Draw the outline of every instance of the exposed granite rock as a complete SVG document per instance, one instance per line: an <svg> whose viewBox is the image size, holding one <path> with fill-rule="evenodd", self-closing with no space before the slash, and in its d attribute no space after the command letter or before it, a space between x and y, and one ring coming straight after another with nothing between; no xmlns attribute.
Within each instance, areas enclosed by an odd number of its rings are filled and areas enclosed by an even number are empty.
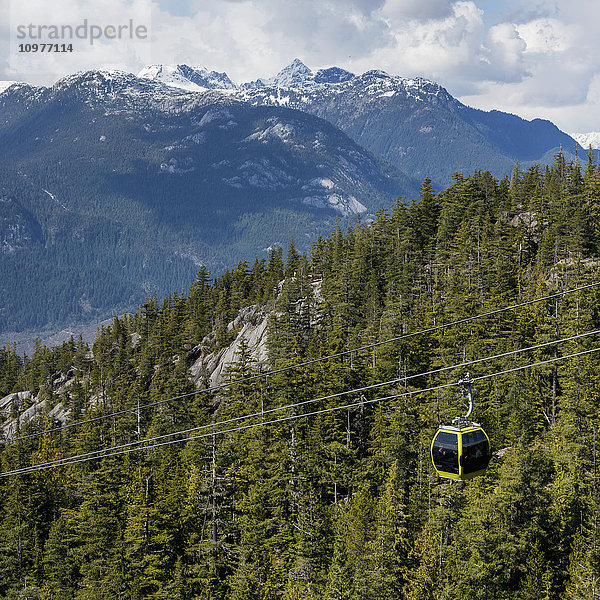
<svg viewBox="0 0 600 600"><path fill-rule="evenodd" d="M0 415L4 417L9 417L13 408L18 411L23 410L25 401L32 397L31 392L26 391L9 394L0 400Z"/></svg>
<svg viewBox="0 0 600 600"><path fill-rule="evenodd" d="M6 439L12 439L15 435L19 427L22 427L34 419L43 409L46 405L46 400L42 400L37 402L24 411L16 418L11 419L2 425L1 429L3 434Z"/></svg>
<svg viewBox="0 0 600 600"><path fill-rule="evenodd" d="M8 440L13 439L18 429L23 427L38 417L42 415L47 405L47 401L38 396L33 397L30 391L24 391L7 395L0 400L0 416L4 417L4 422L0 427L0 436ZM53 426L62 426L68 421L69 415L69 410L61 401L51 408L48 414L48 422ZM67 380L65 376L61 375L54 380L54 383L59 382L59 391L64 391L73 383L72 379ZM31 405L25 408L26 401L30 401ZM12 416L14 409L17 413L17 417Z"/></svg>
<svg viewBox="0 0 600 600"><path fill-rule="evenodd" d="M216 386L224 380L224 372L229 364L235 363L242 341L245 340L251 358L258 362L266 361L268 354L266 345L267 339L267 331L268 315L260 311L255 305L241 310L233 321L227 325L227 331L239 330L235 340L226 348L205 355L203 351L211 341L206 337L192 352L194 356L199 356L190 367L193 381L199 386L204 381L208 381L209 386Z"/></svg>

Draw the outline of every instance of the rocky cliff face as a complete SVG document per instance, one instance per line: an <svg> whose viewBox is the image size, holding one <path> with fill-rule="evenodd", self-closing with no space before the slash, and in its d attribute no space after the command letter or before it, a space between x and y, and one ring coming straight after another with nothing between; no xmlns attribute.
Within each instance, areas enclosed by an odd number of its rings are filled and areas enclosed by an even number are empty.
<svg viewBox="0 0 600 600"><path fill-rule="evenodd" d="M225 376L228 366L236 362L242 342L246 341L246 347L252 360L258 363L266 361L268 357L267 346L267 327L269 314L259 307L252 306L242 310L227 327L228 331L238 331L235 339L228 347L215 351L207 350L214 344L214 335L208 336L192 351L193 355L197 356L190 368L192 379L199 387L206 384L210 387L217 386L225 380Z"/></svg>
<svg viewBox="0 0 600 600"><path fill-rule="evenodd" d="M243 307L226 328L232 341L225 347L218 347L216 331L212 332L194 346L187 356L189 380L199 389L218 386L228 381L228 370L239 361L240 350L243 343L247 353L256 364L263 364L265 372L269 370L268 341L268 325L270 317L277 314L273 308L257 305ZM81 389L91 388L89 372L92 368L93 354L89 352L85 359L89 364L81 370L72 366L67 373L57 372L49 377L39 391L23 391L9 394L0 399L0 439L12 440L25 425L36 421L40 430L65 426L71 419L71 408L77 401L81 403ZM318 307L324 303L321 287L321 280L317 279L311 283L311 291L295 303L295 311L303 313L309 304L313 307L311 321L313 326L318 327L322 316ZM101 404L106 407L106 412L110 413L117 405L122 407L121 399L110 397L104 390L92 389L83 401L83 411L79 418L85 420L85 413ZM129 344L134 351L140 347L142 337L138 332L130 333ZM279 292L283 290L286 281L281 281L278 286ZM177 362L179 356L173 356L173 362Z"/></svg>
<svg viewBox="0 0 600 600"><path fill-rule="evenodd" d="M29 423L35 420L39 420L40 424L47 419L48 428L61 427L69 421L70 412L63 402L59 402L51 407L41 392L34 396L28 391L9 394L0 400L0 416L4 419L0 427L0 439L12 440L21 429ZM73 382L74 378L68 378L63 375L59 375L56 380L56 394L64 394L66 390Z"/></svg>
<svg viewBox="0 0 600 600"><path fill-rule="evenodd" d="M191 364L189 369L190 379L199 388L214 387L225 381L228 367L237 361L240 347L244 339L251 358L257 362L264 362L268 359L267 344L267 325L269 314L265 309L257 306L251 306L241 310L233 321L228 324L227 331L236 333L235 339L226 347L215 350L215 335L211 334L203 339L190 353ZM69 422L71 415L68 405L72 395L70 389L77 381L81 382L86 376L71 369L68 373L57 373L46 382L45 389L34 395L29 391L11 393L0 399L0 439L12 440L21 429L28 424L37 421L40 428L50 428L61 427ZM101 400L102 394L98 391L87 400L87 409L94 408ZM131 343L134 348L139 344L140 335L133 333ZM48 396L63 400L53 403L48 400Z"/></svg>

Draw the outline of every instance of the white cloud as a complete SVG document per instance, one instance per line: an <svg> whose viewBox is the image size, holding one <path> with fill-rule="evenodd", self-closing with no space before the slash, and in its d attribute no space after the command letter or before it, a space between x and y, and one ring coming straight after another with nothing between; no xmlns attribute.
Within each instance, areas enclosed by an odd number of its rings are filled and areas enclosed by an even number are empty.
<svg viewBox="0 0 600 600"><path fill-rule="evenodd" d="M545 18L541 19L536 19L516 26L520 36L526 41L528 53L544 53L564 51L570 49L577 41L577 33L574 27L561 22L556 19Z"/></svg>
<svg viewBox="0 0 600 600"><path fill-rule="evenodd" d="M515 26L509 23L502 23L489 29L485 38L485 47L487 51L486 62L489 66L489 72L486 79L494 79L498 81L520 81L528 73L524 58L524 54L527 48L527 44L523 39Z"/></svg>
<svg viewBox="0 0 600 600"><path fill-rule="evenodd" d="M458 73L467 65L471 66L482 59L479 44L483 31L482 13L473 1L439 0L308 0L301 2L294 0L198 0L188 2L186 16L175 15L153 3L151 62L185 62L225 71L236 81L272 75L297 56L313 67L337 65L359 71L374 68L385 68L391 72L435 78ZM96 66L119 66L134 71L140 69L140 57L129 46L97 43L95 49L83 48L74 56L50 57L46 62L39 56L18 57L20 61L13 60L11 70L4 76L17 77L21 74L47 72L61 74ZM128 0L100 0L93 3L79 0L62 0L51 5L43 0L33 0L26 5L39 22L71 22L74 15L105 21L133 13ZM29 17L19 17L24 23Z"/></svg>
<svg viewBox="0 0 600 600"><path fill-rule="evenodd" d="M274 74L294 58L299 57L312 66L344 65L356 57L368 55L375 49L393 41L388 24L377 13L381 3L362 0L320 2L316 0L301 2L294 0L274 0L226 2L222 0L207 0L196 4L196 11L193 18L175 18L158 9L154 28L153 61L158 62L184 62L202 64L218 70L226 70L233 79L239 81Z"/></svg>
<svg viewBox="0 0 600 600"><path fill-rule="evenodd" d="M22 79L36 83L51 83L59 77L81 70L99 67L129 70L133 66L142 64L150 59L150 39L143 39L143 29L131 32L130 27L145 27L149 34L151 26L151 3L147 0L105 0L98 2L75 0L63 0L58 3L50 3L43 0L31 0L27 2L14 2L10 3L8 34L10 38L10 50L4 75L8 78ZM72 44L72 52L52 52L42 51L42 43L62 45ZM38 44L37 52L20 51L21 44L32 49Z"/></svg>
<svg viewBox="0 0 600 600"><path fill-rule="evenodd" d="M444 81L454 77L459 81L469 78L469 69L479 69L483 58L480 42L484 31L482 12L473 1L460 1L439 3L437 14L431 11L428 18L407 17L405 12L400 19L397 5L407 3L388 0L379 13L388 23L393 36L389 43L376 49L370 54L355 60L353 65L356 70L363 70L371 68L382 68L392 73L410 76L420 76Z"/></svg>
<svg viewBox="0 0 600 600"><path fill-rule="evenodd" d="M437 80L450 88L454 94L475 93L482 82L491 81L505 82L520 81L529 74L523 57L526 50L526 44L513 24L507 23L499 24L485 31L484 14L475 2L462 0L451 3L449 14L442 14L439 18L422 20L414 19L394 28L395 44L378 50L361 62L361 67L370 61L381 64L392 72L413 76L420 75Z"/></svg>
<svg viewBox="0 0 600 600"><path fill-rule="evenodd" d="M526 47L512 54L516 57L514 78L481 80L475 89L461 99L469 104L488 109L495 108L512 112L528 118L540 117L552 120L565 131L582 131L600 129L599 95L600 53L600 39L597 33L597 24L600 20L600 3L583 0L557 0L551 3L536 6L537 12L528 19L527 13L516 15L513 23L502 23L496 27L513 27ZM500 65L501 59L495 62Z"/></svg>
<svg viewBox="0 0 600 600"><path fill-rule="evenodd" d="M375 68L406 76L421 76L439 81L453 93L473 105L484 108L498 108L526 116L555 117L568 130L600 129L599 105L600 41L596 28L600 18L600 2L589 0L505 0L502 4L473 0L265 0L61 0L50 3L45 0L12 1L11 6L10 33L19 13L43 23L68 22L85 17L104 22L121 22L130 15L143 14L152 5L152 44L144 46L106 42L81 46L71 55L13 56L2 74L5 79L24 79L38 82L83 69L109 65L136 73L147 62L199 64L228 73L237 82L273 75L297 56L314 68L336 65L358 72ZM9 32L4 18L0 22L0 49Z"/></svg>
<svg viewBox="0 0 600 600"><path fill-rule="evenodd" d="M413 64L421 71L433 68L433 72L443 72L447 70L454 70L458 65L471 62L479 59L479 40L483 32L482 13L473 2L456 2L452 8L452 14L439 19L422 22L415 22L412 27L397 35L398 49L405 53L403 58L407 65Z"/></svg>

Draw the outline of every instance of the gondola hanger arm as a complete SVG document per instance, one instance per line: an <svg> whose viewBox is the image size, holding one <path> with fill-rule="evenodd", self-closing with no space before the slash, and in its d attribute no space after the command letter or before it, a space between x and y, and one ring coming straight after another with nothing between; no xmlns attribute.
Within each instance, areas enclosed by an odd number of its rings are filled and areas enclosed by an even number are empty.
<svg viewBox="0 0 600 600"><path fill-rule="evenodd" d="M472 388L472 384L474 380L470 373L468 371L458 382L462 387L464 392L466 391L469 402L469 407L467 412L463 417L459 417L454 421L464 422L468 420L473 410L474 405Z"/></svg>

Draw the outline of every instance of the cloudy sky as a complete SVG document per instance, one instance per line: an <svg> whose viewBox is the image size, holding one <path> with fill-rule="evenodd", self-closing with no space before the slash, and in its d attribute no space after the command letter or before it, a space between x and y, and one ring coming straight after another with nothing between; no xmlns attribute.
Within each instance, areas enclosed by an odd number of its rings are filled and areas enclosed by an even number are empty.
<svg viewBox="0 0 600 600"><path fill-rule="evenodd" d="M127 0L0 0L0 80L22 80L45 85L68 73L94 67L117 68L137 73L147 63L185 63L227 72L236 83L273 75L297 56L313 69L337 65L357 73L376 68L401 76L419 76L438 81L463 102L477 108L506 110L527 118L546 117L568 132L600 131L600 0ZM47 54L19 52L18 44L37 40L19 37L19 26L81 24L84 20L100 27L128 25L147 27L148 35L131 39L124 28L121 39L73 40L73 52ZM48 33L33 28L34 36Z"/></svg>

